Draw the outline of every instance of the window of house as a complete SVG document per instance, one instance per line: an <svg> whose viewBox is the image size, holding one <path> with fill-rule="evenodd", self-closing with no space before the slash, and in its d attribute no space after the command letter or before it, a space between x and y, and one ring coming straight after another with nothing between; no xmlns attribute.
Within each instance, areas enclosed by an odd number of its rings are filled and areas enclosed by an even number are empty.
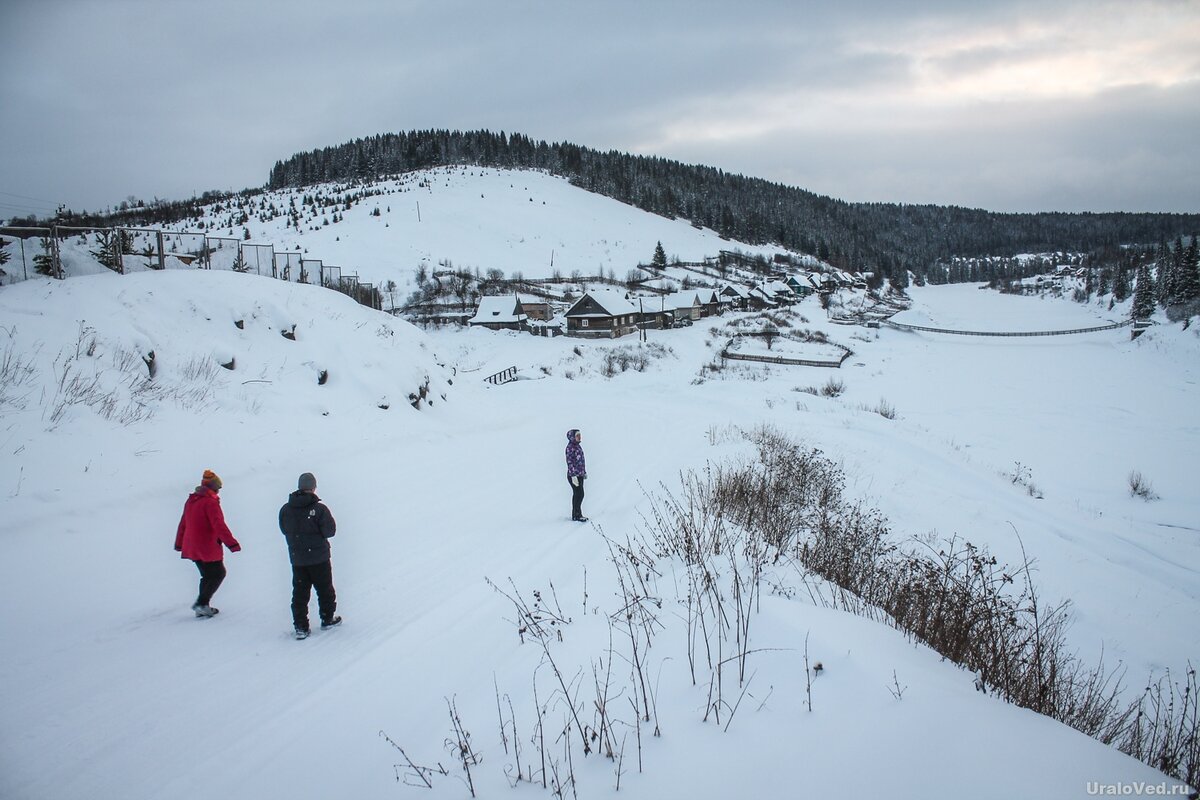
<svg viewBox="0 0 1200 800"><path fill-rule="evenodd" d="M585 318L581 320L581 327L587 328L589 324L589 320Z"/></svg>

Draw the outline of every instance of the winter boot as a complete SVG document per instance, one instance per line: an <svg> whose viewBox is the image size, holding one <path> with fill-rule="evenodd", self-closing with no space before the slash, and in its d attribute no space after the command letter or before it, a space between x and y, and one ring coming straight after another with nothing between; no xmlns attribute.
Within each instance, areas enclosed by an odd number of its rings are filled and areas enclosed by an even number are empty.
<svg viewBox="0 0 1200 800"><path fill-rule="evenodd" d="M298 627L294 629L294 637L298 640L302 640L308 638L310 634L310 629L306 628L298 628Z"/></svg>
<svg viewBox="0 0 1200 800"><path fill-rule="evenodd" d="M207 618L212 617L219 613L219 609L210 606L197 603L192 606L192 608L197 618Z"/></svg>
<svg viewBox="0 0 1200 800"><path fill-rule="evenodd" d="M320 626L322 630L327 630L342 624L342 617L335 615L333 618L327 621L322 621Z"/></svg>

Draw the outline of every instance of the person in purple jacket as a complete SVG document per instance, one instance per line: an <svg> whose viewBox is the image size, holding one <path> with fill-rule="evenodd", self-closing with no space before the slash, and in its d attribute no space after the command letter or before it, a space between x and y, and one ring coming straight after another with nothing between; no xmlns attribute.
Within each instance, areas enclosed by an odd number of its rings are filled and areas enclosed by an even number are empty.
<svg viewBox="0 0 1200 800"><path fill-rule="evenodd" d="M583 516L581 505L584 498L584 482L587 477L585 458L581 443L581 432L577 429L572 429L567 432L568 443L565 452L567 468L567 479L572 488L572 520L580 522L586 522L587 518Z"/></svg>

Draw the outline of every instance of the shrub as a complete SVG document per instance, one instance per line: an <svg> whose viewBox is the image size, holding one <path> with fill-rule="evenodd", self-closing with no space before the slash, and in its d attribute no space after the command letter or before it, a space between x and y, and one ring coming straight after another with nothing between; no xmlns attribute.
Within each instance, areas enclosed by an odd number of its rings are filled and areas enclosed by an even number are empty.
<svg viewBox="0 0 1200 800"><path fill-rule="evenodd" d="M844 392L845 388L844 382L836 378L830 378L820 390L821 395L828 397L838 397Z"/></svg>
<svg viewBox="0 0 1200 800"><path fill-rule="evenodd" d="M1136 470L1132 470L1128 476L1128 484L1131 497L1132 496L1140 497L1147 502L1160 499L1158 495L1154 492L1150 481L1144 477L1140 471Z"/></svg>
<svg viewBox="0 0 1200 800"><path fill-rule="evenodd" d="M889 623L976 674L976 688L1060 721L1193 785L1200 776L1200 703L1195 671L1189 664L1184 682L1172 682L1170 673L1151 683L1136 703L1122 704L1121 673L1085 664L1067 644L1066 633L1071 621L1069 602L1047 605L1033 583L1029 558L1012 567L960 537L943 540L930 536L897 544L882 513L844 498L845 479L839 467L816 449L805 448L770 428L745 433L758 449L757 458L726 465L713 465L684 477L681 498L669 497L656 505L647 520L655 551L699 566L706 581L717 554L741 554L744 571L756 576L772 565L793 563L832 585L832 593L821 602ZM1028 471L1018 464L1013 483L1028 483ZM804 578L811 593L824 589Z"/></svg>

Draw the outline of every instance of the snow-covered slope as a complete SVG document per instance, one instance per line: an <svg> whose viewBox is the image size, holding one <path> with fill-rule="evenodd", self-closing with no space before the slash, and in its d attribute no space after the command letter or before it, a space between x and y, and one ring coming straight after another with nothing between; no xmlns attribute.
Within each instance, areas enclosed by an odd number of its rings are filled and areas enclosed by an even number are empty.
<svg viewBox="0 0 1200 800"><path fill-rule="evenodd" d="M670 220L571 185L566 179L534 171L504 170L475 167L449 167L422 171L364 187L332 184L268 192L256 198L246 226L253 242L272 243L278 251L301 251L308 257L321 259L376 285L391 280L408 289L414 270L423 262L430 271L449 261L456 269L502 270L507 276L548 277L553 273L592 275L614 273L620 280L640 262L648 264L659 241L669 256L692 262L734 248L749 254L785 252L783 248L756 246L725 240L711 230L696 228L685 220ZM202 222L212 235L241 236L240 210L225 207L190 222ZM295 206L301 219L299 230L289 226L287 211ZM264 219L263 205L276 207L281 216ZM364 194L345 209L345 199Z"/></svg>
<svg viewBox="0 0 1200 800"><path fill-rule="evenodd" d="M518 770L563 779L573 770L579 798L620 792L636 797L696 796L1086 797L1089 786L1165 781L1158 772L1064 726L975 691L972 677L888 627L815 605L782 567L752 624L749 682L726 687L732 718L704 721L710 686L689 677L680 565L661 559L652 585L663 606L647 663L661 736L628 709L634 690L626 644L611 641L608 618L622 607L608 545L643 530L648 495L677 483L680 472L749 453L734 427L769 424L828 453L846 468L850 492L888 514L896 536L959 534L1013 560L1019 531L1044 592L1077 604L1072 640L1083 656L1123 659L1136 686L1150 666L1180 667L1195 651L1200 506L1187 473L1200 433L1189 424L1200 346L1194 331L1160 328L1131 343L1126 330L1051 340L984 340L828 326L815 299L798 307L810 326L856 351L840 373L846 392L833 399L796 391L829 379L830 370L740 367L698 377L721 343L708 324L652 334L645 368L604 378L605 355L639 346L477 331L425 333L318 288L212 271L29 281L0 291L5 376L2 414L0 617L0 796L39 798L469 796L463 771L447 748L451 699L480 759L471 776L478 796L504 796ZM276 513L302 471L312 471L339 524L332 557L344 626L300 642L290 639L290 574ZM244 549L225 558L230 574L214 600L221 616L200 622L190 613L197 571L170 549L183 500L206 467L222 475L224 514ZM912 316L940 326L1074 328L1104 322L1095 308L955 287L915 289ZM559 736L570 713L554 668L590 722L595 686L610 669L620 764ZM562 451L570 427L583 428L589 477L583 527L569 521ZM514 605L487 582L568 617L547 650L518 636ZM383 732L418 765L447 765L430 792L396 784L419 782ZM1130 498L1124 479L1132 467L1152 478L1160 501ZM100 393L92 405L60 403L74 376ZM523 380L494 388L481 378L515 364ZM427 401L417 411L405 399L428 379ZM539 707L544 715L544 774L535 730ZM141 381L151 349L158 369L150 388ZM898 410L894 420L871 411L883 397ZM806 686L805 652L824 672Z"/></svg>

